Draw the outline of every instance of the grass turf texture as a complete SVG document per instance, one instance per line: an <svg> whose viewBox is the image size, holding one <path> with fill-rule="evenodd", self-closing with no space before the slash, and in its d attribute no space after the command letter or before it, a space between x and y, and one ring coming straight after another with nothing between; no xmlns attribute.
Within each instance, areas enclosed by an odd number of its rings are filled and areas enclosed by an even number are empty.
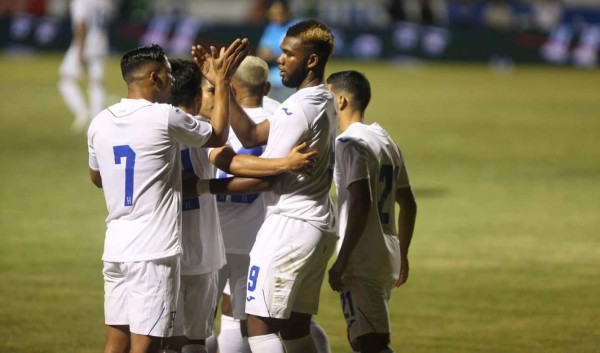
<svg viewBox="0 0 600 353"><path fill-rule="evenodd" d="M389 63L333 61L327 72L353 68L365 72L372 82L373 96L366 118L380 122L400 144L405 155L420 209L411 251L411 275L406 286L395 290L390 304L393 346L400 352L598 352L600 348L600 221L599 215L600 168L598 72L523 66L508 74L493 73L487 66L438 65L408 68ZM3 172L0 181L0 303L0 352L99 352L104 340L101 256L106 212L102 194L88 181L86 137L70 134L71 117L61 99L56 85L59 56L0 57L2 76L0 83L0 163ZM349 352L337 295L325 284L322 290L321 308L317 319L328 333L334 352ZM106 87L112 102L126 94L115 57L108 66Z"/></svg>

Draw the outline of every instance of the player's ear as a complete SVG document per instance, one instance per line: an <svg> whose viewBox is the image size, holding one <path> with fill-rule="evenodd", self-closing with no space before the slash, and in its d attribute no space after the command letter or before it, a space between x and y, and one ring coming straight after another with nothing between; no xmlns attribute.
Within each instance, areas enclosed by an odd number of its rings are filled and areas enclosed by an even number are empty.
<svg viewBox="0 0 600 353"><path fill-rule="evenodd" d="M341 111L347 108L349 104L348 98L343 95L339 95L338 98L338 107L340 111Z"/></svg>
<svg viewBox="0 0 600 353"><path fill-rule="evenodd" d="M307 59L307 68L311 69L317 66L319 61L319 58L317 54L313 53L314 54L310 54Z"/></svg>
<svg viewBox="0 0 600 353"><path fill-rule="evenodd" d="M157 84L158 84L159 80L160 80L157 73L155 71L151 71L149 75L149 77L152 83Z"/></svg>

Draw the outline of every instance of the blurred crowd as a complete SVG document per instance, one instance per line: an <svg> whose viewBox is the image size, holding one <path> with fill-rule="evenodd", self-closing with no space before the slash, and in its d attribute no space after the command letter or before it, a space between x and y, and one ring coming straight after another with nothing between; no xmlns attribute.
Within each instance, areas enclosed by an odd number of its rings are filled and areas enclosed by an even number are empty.
<svg viewBox="0 0 600 353"><path fill-rule="evenodd" d="M521 29L535 29L548 32L557 27L564 19L566 9L574 8L600 11L600 1L592 0L373 0L369 1L347 0L289 0L292 11L296 16L304 18L319 18L333 25L345 25L369 27L382 27L400 21L462 29L487 27L500 30ZM270 0L113 0L117 17L124 20L146 22L157 14L187 14L206 21L241 22L260 25L267 22L266 9ZM66 0L0 0L0 15L8 15L19 12L26 12L39 15L64 16L68 15L68 6Z"/></svg>

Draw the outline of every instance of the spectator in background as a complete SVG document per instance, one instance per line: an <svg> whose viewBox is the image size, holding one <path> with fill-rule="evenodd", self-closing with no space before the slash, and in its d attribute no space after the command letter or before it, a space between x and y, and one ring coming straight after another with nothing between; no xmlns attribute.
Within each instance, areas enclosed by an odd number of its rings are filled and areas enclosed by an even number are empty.
<svg viewBox="0 0 600 353"><path fill-rule="evenodd" d="M563 14L563 6L561 0L536 0L533 5L532 9L533 23L536 28L545 32L550 32L554 29L561 23Z"/></svg>
<svg viewBox="0 0 600 353"><path fill-rule="evenodd" d="M70 0L70 13L72 24L73 37L70 46L65 55L59 69L60 78L59 83L59 90L65 102L75 119L72 125L73 132L78 133L86 129L92 117L96 116L104 107L105 94L103 84L105 62L109 52L109 43L107 29L108 20L112 9L110 0ZM86 99L79 85L79 81L84 73L88 75L88 99Z"/></svg>
<svg viewBox="0 0 600 353"><path fill-rule="evenodd" d="M270 94L271 97L281 102L285 101L295 90L284 86L280 77L277 60L281 53L280 45L287 32L288 28L300 21L292 19L292 15L287 1L283 0L271 0L267 8L267 15L269 22L266 26L258 45L257 52L257 56L266 61L269 66L269 80L272 86Z"/></svg>
<svg viewBox="0 0 600 353"><path fill-rule="evenodd" d="M483 21L485 26L492 29L505 31L511 29L513 25L514 13L513 9L509 1L505 0L492 0L484 5L483 12Z"/></svg>

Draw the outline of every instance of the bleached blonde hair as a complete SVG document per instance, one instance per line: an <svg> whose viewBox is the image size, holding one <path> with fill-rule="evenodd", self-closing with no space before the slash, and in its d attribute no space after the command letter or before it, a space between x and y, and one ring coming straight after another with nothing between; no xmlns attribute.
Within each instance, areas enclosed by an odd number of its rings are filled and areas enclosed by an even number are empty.
<svg viewBox="0 0 600 353"><path fill-rule="evenodd" d="M268 64L262 59L256 56L252 56L248 55L242 62L234 75L234 78L242 82L242 83L250 88L257 88L261 86L267 82L269 73Z"/></svg>

